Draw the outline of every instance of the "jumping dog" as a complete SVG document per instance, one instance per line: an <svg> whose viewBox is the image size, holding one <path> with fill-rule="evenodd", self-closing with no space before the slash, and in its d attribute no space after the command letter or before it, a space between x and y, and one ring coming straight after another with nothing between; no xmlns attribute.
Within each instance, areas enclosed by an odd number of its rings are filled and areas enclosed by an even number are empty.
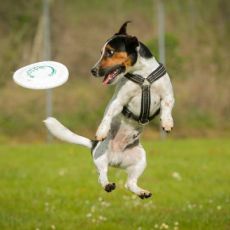
<svg viewBox="0 0 230 230"><path fill-rule="evenodd" d="M104 116L96 132L96 140L92 140L78 135L70 131L54 118L50 117L44 121L51 133L58 138L68 142L82 145L91 149L93 160L99 174L99 181L105 191L110 192L116 188L115 183L111 183L107 178L108 167L112 166L126 169L128 176L125 187L132 192L138 195L141 199L150 197L152 194L147 190L140 188L137 184L138 179L143 172L146 166L146 153L139 141L143 129L156 114L160 113L161 125L166 132L170 132L173 127L173 119L171 114L174 103L174 98L173 91L169 76L166 71L163 65L157 62L148 48L134 36L128 35L126 31L128 21L123 24L117 33L107 40L102 48L100 58L91 71L93 76L98 77L103 77L103 84L108 85L116 85L116 90L105 111Z"/></svg>

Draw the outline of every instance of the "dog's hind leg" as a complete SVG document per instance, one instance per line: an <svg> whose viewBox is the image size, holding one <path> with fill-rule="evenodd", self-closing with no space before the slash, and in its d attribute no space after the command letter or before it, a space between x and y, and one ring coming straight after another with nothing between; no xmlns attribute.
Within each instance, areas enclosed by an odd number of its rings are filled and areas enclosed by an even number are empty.
<svg viewBox="0 0 230 230"><path fill-rule="evenodd" d="M99 174L99 183L101 184L105 191L110 192L115 189L116 186L115 183L110 183L108 179L107 172L108 174L108 162L106 154L101 156L95 160L94 161L95 164Z"/></svg>
<svg viewBox="0 0 230 230"><path fill-rule="evenodd" d="M130 152L131 150L134 157L135 155L136 160L132 165L126 168L126 170L128 174L128 178L126 184L126 188L130 190L132 192L136 194L142 199L151 197L152 194L148 191L139 187L137 184L138 178L140 177L144 170L146 166L146 154L144 149L139 145L129 150Z"/></svg>
<svg viewBox="0 0 230 230"><path fill-rule="evenodd" d="M115 183L110 183L108 179L107 172L108 174L108 164L109 166L108 159L107 151L104 147L102 142L93 152L93 157L94 163L97 169L99 176L99 183L101 184L105 191L109 192L113 191L116 187Z"/></svg>

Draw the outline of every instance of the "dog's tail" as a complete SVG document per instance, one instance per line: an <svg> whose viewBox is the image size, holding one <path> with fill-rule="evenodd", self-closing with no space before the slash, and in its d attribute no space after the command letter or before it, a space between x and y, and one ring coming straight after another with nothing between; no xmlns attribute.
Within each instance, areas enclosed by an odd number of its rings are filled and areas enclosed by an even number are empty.
<svg viewBox="0 0 230 230"><path fill-rule="evenodd" d="M71 131L64 126L56 119L52 117L48 117L44 122L48 130L57 138L70 143L82 145L89 148L92 148L93 144L93 143L94 142L89 139L76 134Z"/></svg>

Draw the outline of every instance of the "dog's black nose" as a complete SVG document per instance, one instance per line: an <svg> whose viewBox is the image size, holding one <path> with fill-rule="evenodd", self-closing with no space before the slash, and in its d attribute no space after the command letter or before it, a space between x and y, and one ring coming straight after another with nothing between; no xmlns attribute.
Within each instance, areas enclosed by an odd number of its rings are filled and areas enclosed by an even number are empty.
<svg viewBox="0 0 230 230"><path fill-rule="evenodd" d="M92 68L91 71L92 75L97 76L97 72L98 72L96 67Z"/></svg>

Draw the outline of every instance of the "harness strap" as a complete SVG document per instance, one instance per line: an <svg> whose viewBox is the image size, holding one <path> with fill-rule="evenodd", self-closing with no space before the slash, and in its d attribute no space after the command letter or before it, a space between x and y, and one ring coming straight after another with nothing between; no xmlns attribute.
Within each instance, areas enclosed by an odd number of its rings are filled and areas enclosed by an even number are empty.
<svg viewBox="0 0 230 230"><path fill-rule="evenodd" d="M162 65L164 64L159 63L159 64L158 68L151 73L147 78L147 79L151 84L155 81L159 79L161 77L166 74L166 70L164 66Z"/></svg>
<svg viewBox="0 0 230 230"><path fill-rule="evenodd" d="M135 74L127 73L125 76L126 78L140 85L141 87L146 79L151 85L154 81L155 81L159 79L161 77L166 74L166 70L164 66L162 65L164 64L159 63L159 66L146 78L143 77L137 74Z"/></svg>
<svg viewBox="0 0 230 230"><path fill-rule="evenodd" d="M139 84L141 86L144 82L144 78L142 76L135 74L136 75L129 73L128 72L125 76L126 78L134 82L135 83Z"/></svg>
<svg viewBox="0 0 230 230"><path fill-rule="evenodd" d="M151 98L151 94L150 89L152 83L157 80L164 75L165 75L166 71L165 67L160 63L157 69L156 69L146 78L136 74L127 73L125 76L128 79L132 81L140 86L142 90L141 105L140 112L140 116L138 117L133 114L126 106L124 107L122 112L125 117L131 118L137 121L142 124L146 124L147 123L154 117L155 117L155 113L154 115L150 117Z"/></svg>
<svg viewBox="0 0 230 230"><path fill-rule="evenodd" d="M123 115L127 118L132 119L138 122L139 122L139 117L135 115L125 106L124 105L122 112ZM156 117L158 114L159 116L160 111L160 107L153 115L149 117L149 121L150 121Z"/></svg>
<svg viewBox="0 0 230 230"><path fill-rule="evenodd" d="M149 117L151 101L150 89L150 85L148 84L149 85L145 84L147 85L142 85L142 90L141 107L139 119L139 122L143 124L148 123L149 121Z"/></svg>

